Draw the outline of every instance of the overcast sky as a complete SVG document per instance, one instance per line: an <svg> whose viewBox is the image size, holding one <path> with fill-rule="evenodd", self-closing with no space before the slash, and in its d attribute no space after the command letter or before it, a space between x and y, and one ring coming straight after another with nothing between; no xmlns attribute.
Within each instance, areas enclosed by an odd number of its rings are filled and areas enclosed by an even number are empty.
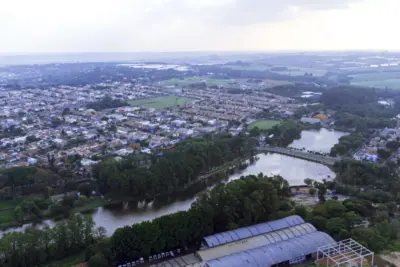
<svg viewBox="0 0 400 267"><path fill-rule="evenodd" d="M133 52L156 51L234 51L311 50L345 50L349 49L362 50L370 49L377 50L400 50L400 35L396 27L400 24L400 0L395 0L0 0L0 52L6 53L57 52Z"/></svg>

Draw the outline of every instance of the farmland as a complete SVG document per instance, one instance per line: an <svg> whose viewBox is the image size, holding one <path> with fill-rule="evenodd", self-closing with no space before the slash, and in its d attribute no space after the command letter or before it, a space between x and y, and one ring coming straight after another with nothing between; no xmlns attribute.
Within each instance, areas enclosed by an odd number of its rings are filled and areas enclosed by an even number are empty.
<svg viewBox="0 0 400 267"><path fill-rule="evenodd" d="M279 121L269 120L259 120L253 123L248 126L248 129L252 129L256 127L257 127L262 130L268 130L281 123Z"/></svg>
<svg viewBox="0 0 400 267"><path fill-rule="evenodd" d="M368 87L381 88L400 89L400 72L378 72L376 73L371 73L352 75L350 76L354 79L351 82L352 85Z"/></svg>
<svg viewBox="0 0 400 267"><path fill-rule="evenodd" d="M183 106L193 101L194 99L182 97L174 96L167 96L165 97L161 97L145 99L129 101L128 103L132 106L137 106L149 108L153 108L160 109L172 107L177 106Z"/></svg>
<svg viewBox="0 0 400 267"><path fill-rule="evenodd" d="M201 77L187 77L185 78L180 79L176 78L171 79L161 82L165 85L175 85L186 86L192 84L201 82L205 82L208 86L215 85L225 85L230 83L233 81L229 80L217 79Z"/></svg>
<svg viewBox="0 0 400 267"><path fill-rule="evenodd" d="M296 67L292 67L288 66L288 70L284 71L272 71L271 69L272 72L284 75L297 76L302 76L306 73L310 74L311 72L313 76L323 76L327 73L326 72L325 70L310 68Z"/></svg>
<svg viewBox="0 0 400 267"><path fill-rule="evenodd" d="M306 73L312 73L314 77L315 76L321 76L325 75L326 71L325 70L310 68L287 66L287 70L277 71L273 70L270 66L259 64L249 64L247 65L225 65L225 67L236 70L260 71L270 71L278 74L294 76L302 76ZM278 66L280 67L284 67L286 66Z"/></svg>

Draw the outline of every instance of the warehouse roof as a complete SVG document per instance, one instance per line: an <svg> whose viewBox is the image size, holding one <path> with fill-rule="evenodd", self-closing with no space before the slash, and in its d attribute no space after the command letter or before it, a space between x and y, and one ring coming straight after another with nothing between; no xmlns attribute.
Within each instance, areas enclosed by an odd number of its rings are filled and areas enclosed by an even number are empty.
<svg viewBox="0 0 400 267"><path fill-rule="evenodd" d="M208 267L237 267L250 266L255 267L260 266L264 267L284 262L316 252L319 247L331 244L335 241L328 234L321 232L315 232L300 236L283 241L263 246L226 256L213 260L207 261Z"/></svg>
<svg viewBox="0 0 400 267"><path fill-rule="evenodd" d="M203 261L207 261L248 250L267 245L283 241L292 238L304 235L311 233L316 232L316 228L312 225L308 223L305 223L276 231L263 234L251 237L230 243L198 251L197 254Z"/></svg>
<svg viewBox="0 0 400 267"><path fill-rule="evenodd" d="M168 259L165 261L161 262L150 265L149 267L205 267L207 263L202 262L193 254L189 254L184 256L173 258Z"/></svg>
<svg viewBox="0 0 400 267"><path fill-rule="evenodd" d="M274 231L304 223L304 220L300 216L294 215L285 218L255 225L241 228L225 232L220 233L205 237L204 240L208 248L228 243L233 242L246 238Z"/></svg>

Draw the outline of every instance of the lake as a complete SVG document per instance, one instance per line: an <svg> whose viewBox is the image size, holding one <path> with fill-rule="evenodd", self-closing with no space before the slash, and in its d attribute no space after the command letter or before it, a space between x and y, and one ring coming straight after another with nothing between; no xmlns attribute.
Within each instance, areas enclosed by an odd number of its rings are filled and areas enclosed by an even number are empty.
<svg viewBox="0 0 400 267"><path fill-rule="evenodd" d="M294 141L289 147L296 148L300 149L305 148L306 151L312 151L325 153L329 153L331 149L334 145L338 143L339 138L343 136L348 135L349 133L322 128L319 130L306 130L302 131L300 139Z"/></svg>

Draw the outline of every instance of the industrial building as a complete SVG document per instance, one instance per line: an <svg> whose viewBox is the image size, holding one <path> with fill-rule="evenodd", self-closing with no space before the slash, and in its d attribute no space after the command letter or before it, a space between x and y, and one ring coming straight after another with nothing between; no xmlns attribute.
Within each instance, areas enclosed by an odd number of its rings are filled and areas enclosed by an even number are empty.
<svg viewBox="0 0 400 267"><path fill-rule="evenodd" d="M306 222L299 216L290 216L283 219L268 222L241 228L205 237L201 248L196 253L177 258L171 259L165 262L151 265L151 267L235 267L252 266L256 267L285 266L302 262L306 260L322 259L325 254L335 259L335 251L331 249L323 255L327 248L335 247L335 240L327 234L319 231L312 225ZM340 245L341 253L346 246ZM368 252L368 256L371 252L364 248L363 252ZM329 257L327 262L332 263Z"/></svg>

